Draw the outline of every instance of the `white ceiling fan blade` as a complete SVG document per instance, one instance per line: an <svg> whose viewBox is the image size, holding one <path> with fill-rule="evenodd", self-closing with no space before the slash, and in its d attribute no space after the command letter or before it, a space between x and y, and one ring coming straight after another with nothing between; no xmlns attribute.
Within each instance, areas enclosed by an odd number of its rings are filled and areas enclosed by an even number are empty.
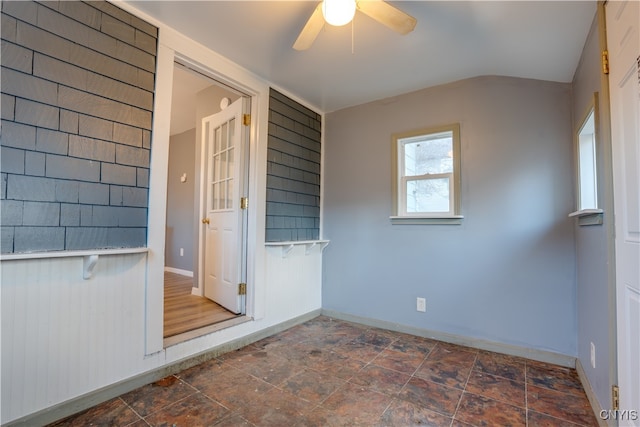
<svg viewBox="0 0 640 427"><path fill-rule="evenodd" d="M380 23L401 34L407 34L414 29L417 22L415 18L403 12L386 2L381 0L358 0L357 3L358 10L359 10Z"/></svg>
<svg viewBox="0 0 640 427"><path fill-rule="evenodd" d="M294 49L299 50L306 50L312 45L325 23L322 11L322 3L319 3L300 33L293 46Z"/></svg>

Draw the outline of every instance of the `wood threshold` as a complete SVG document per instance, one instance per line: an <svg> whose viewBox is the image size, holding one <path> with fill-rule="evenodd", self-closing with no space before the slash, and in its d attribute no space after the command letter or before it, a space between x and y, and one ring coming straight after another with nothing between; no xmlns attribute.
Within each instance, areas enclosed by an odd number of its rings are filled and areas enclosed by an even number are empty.
<svg viewBox="0 0 640 427"><path fill-rule="evenodd" d="M201 296L192 295L193 278L170 272L165 272L164 277L164 339L172 337L230 320L239 317L246 317L231 312L213 301Z"/></svg>

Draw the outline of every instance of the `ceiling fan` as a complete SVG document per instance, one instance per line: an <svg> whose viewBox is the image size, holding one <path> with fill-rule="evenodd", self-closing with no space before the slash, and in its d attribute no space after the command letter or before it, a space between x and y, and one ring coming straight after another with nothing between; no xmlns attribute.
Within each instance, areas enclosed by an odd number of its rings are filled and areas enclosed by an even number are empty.
<svg viewBox="0 0 640 427"><path fill-rule="evenodd" d="M337 27L351 22L354 16L357 9L358 10L391 29L403 35L409 33L414 29L417 22L415 18L405 13L386 2L382 0L322 0L315 9L302 30L294 44L293 48L297 50L306 50L311 46L326 22Z"/></svg>

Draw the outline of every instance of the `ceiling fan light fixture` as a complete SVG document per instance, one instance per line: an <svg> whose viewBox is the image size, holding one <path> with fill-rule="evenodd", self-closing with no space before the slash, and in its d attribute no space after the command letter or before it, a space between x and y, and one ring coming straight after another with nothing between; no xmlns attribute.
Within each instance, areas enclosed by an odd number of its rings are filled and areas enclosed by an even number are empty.
<svg viewBox="0 0 640 427"><path fill-rule="evenodd" d="M335 26L342 26L348 24L354 17L356 9L356 0L323 0L322 7L322 11L325 21L329 24Z"/></svg>

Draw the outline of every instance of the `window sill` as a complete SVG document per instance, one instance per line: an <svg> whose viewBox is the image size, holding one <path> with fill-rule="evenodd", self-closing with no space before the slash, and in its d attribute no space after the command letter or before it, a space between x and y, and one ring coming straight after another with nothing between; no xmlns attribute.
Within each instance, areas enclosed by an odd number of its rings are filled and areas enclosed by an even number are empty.
<svg viewBox="0 0 640 427"><path fill-rule="evenodd" d="M461 225L464 216L460 215L454 215L452 216L444 216L440 217L434 216L391 216L390 219L392 224L396 225L414 225L418 224L433 225Z"/></svg>
<svg viewBox="0 0 640 427"><path fill-rule="evenodd" d="M577 211L573 212L568 215L570 217L574 217L578 219L578 225L583 226L595 225L599 225L603 224L603 209L584 209Z"/></svg>

